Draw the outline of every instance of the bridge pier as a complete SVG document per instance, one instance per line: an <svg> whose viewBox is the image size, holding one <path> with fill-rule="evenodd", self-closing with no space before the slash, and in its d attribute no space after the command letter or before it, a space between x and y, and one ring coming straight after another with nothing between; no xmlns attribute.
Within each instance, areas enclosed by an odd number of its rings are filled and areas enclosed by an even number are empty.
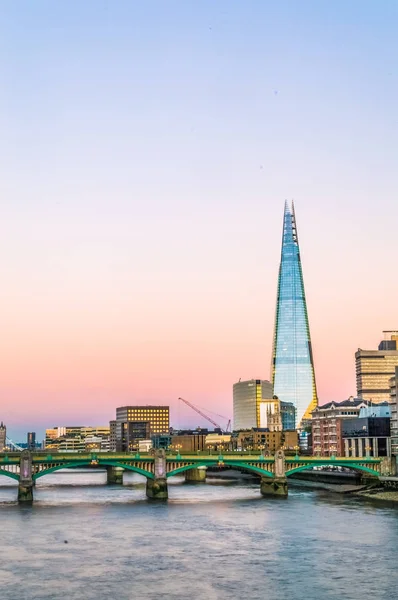
<svg viewBox="0 0 398 600"><path fill-rule="evenodd" d="M185 481L189 483L205 483L206 481L206 474L207 468L202 466L197 468L191 469L185 472Z"/></svg>
<svg viewBox="0 0 398 600"><path fill-rule="evenodd" d="M154 479L147 478L146 489L146 494L149 499L156 499L163 500L168 499L168 488L166 474L166 457L164 449L155 450L154 461Z"/></svg>
<svg viewBox="0 0 398 600"><path fill-rule="evenodd" d="M123 485L123 477L124 469L120 467L110 466L109 465L106 469L107 473L107 484L110 485L112 484Z"/></svg>
<svg viewBox="0 0 398 600"><path fill-rule="evenodd" d="M271 496L288 497L288 486L286 477L282 478L261 477L260 490L263 497Z"/></svg>
<svg viewBox="0 0 398 600"><path fill-rule="evenodd" d="M18 503L31 504L33 501L33 488L34 484L33 477L32 456L30 451L26 450L21 453L20 464L20 476L18 490Z"/></svg>
<svg viewBox="0 0 398 600"><path fill-rule="evenodd" d="M271 496L288 497L288 489L286 472L285 456L283 450L279 450L275 453L274 474L274 478L264 477L261 478L260 489L262 496Z"/></svg>

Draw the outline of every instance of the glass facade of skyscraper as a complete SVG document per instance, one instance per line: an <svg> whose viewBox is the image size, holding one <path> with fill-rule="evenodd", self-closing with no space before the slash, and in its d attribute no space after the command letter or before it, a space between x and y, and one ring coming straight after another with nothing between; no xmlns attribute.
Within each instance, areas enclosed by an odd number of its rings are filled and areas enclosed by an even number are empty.
<svg viewBox="0 0 398 600"><path fill-rule="evenodd" d="M311 343L300 255L294 208L293 202L291 208L285 203L281 260L279 274L272 365L272 373L273 393L279 397L282 402L292 402L296 409L296 427L300 426L304 420L310 419L312 410L318 405Z"/></svg>

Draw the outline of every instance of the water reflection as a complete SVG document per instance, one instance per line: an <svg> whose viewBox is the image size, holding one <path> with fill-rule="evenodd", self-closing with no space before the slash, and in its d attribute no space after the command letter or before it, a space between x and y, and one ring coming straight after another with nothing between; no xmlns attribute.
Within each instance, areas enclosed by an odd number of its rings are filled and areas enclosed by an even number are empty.
<svg viewBox="0 0 398 600"><path fill-rule="evenodd" d="M37 481L34 507L20 507L15 503L17 490L14 481L2 478L0 490L0 514L3 544L0 549L0 583L2 600L28 600L87 599L130 598L178 600L193 596L198 600L239 598L243 595L251 599L336 599L361 600L370 596L379 599L395 598L397 583L395 555L398 544L398 511L390 508L376 508L353 498L291 487L289 500L266 500L260 497L258 482L212 480L210 484L188 485L179 476L170 480L169 501L164 503L147 502L145 495L145 480L137 474L126 474L124 486L105 486L106 474L99 472L59 472Z"/></svg>

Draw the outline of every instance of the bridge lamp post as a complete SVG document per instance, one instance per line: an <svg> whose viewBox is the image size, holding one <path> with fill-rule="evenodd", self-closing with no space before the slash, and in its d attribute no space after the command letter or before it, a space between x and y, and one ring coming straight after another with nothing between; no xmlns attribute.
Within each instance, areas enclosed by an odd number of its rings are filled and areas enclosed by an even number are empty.
<svg viewBox="0 0 398 600"><path fill-rule="evenodd" d="M331 459L335 459L336 457L336 453L337 449L334 445L330 447L331 457Z"/></svg>
<svg viewBox="0 0 398 600"><path fill-rule="evenodd" d="M298 460L299 460L299 457L298 452L300 448L297 444L295 447L294 445L294 449L296 453L295 455L295 459Z"/></svg>
<svg viewBox="0 0 398 600"><path fill-rule="evenodd" d="M176 444L175 447L177 451L176 459L179 460L181 460L180 450L182 447L182 445L180 444Z"/></svg>
<svg viewBox="0 0 398 600"><path fill-rule="evenodd" d="M213 446L210 444L208 447L208 451L209 455L211 455Z"/></svg>
<svg viewBox="0 0 398 600"><path fill-rule="evenodd" d="M370 452L372 449L372 447L368 445L366 447L365 445L366 456L367 458L370 457Z"/></svg>

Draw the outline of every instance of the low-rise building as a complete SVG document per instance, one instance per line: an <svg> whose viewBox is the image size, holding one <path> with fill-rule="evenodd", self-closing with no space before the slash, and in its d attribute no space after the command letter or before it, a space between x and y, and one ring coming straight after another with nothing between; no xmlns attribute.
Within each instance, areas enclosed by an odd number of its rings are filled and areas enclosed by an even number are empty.
<svg viewBox="0 0 398 600"><path fill-rule="evenodd" d="M253 428L250 430L242 431L238 432L236 437L233 438L236 445L235 449L239 451L263 451L267 454L273 454L278 450L282 448L287 451L293 452L298 450L298 435L296 430L276 431L270 431L264 428Z"/></svg>
<svg viewBox="0 0 398 600"><path fill-rule="evenodd" d="M170 445L171 450L178 450L182 453L186 452L191 453L204 450L206 446L206 438L209 433L207 429L202 429L198 430L183 430L172 433Z"/></svg>
<svg viewBox="0 0 398 600"><path fill-rule="evenodd" d="M109 437L103 437L92 435L94 436L88 436L84 438L84 450L87 452L92 452L96 451L101 452L110 452L110 446Z"/></svg>
<svg viewBox="0 0 398 600"><path fill-rule="evenodd" d="M397 393L398 371L398 366L395 369L395 375L390 380L390 399L391 419L390 423L391 435L391 449L392 455L396 457L397 464L398 462L398 397Z"/></svg>
<svg viewBox="0 0 398 600"><path fill-rule="evenodd" d="M350 396L347 400L340 402L333 401L318 407L312 412L312 434L313 454L321 456L330 456L335 455L340 456L344 456L344 447L342 433L342 421L346 419L350 419L358 417L361 409L368 406L368 402L361 399Z"/></svg>
<svg viewBox="0 0 398 600"><path fill-rule="evenodd" d="M159 434L154 434L151 436L152 446L155 449L163 449L168 450L172 443L171 439L172 440L171 434L167 434L167 433L162 434L158 433Z"/></svg>
<svg viewBox="0 0 398 600"><path fill-rule="evenodd" d="M150 440L139 440L138 443L138 452L143 453L148 453L152 448L152 440L148 439Z"/></svg>
<svg viewBox="0 0 398 600"><path fill-rule="evenodd" d="M361 417L343 420L342 423L342 438L344 450L343 455L347 457L391 457L391 451L390 422L390 417L376 417Z"/></svg>
<svg viewBox="0 0 398 600"><path fill-rule="evenodd" d="M48 450L62 452L82 452L86 451L87 440L91 440L92 448L104 451L109 451L109 441L110 431L109 426L94 426L90 427L84 426L62 426L49 429L46 429L44 444L44 448ZM94 443L93 438L102 440Z"/></svg>
<svg viewBox="0 0 398 600"><path fill-rule="evenodd" d="M212 450L212 449L216 450L227 450L231 449L231 439L232 435L231 434L212 432L207 435L205 439L205 448Z"/></svg>

